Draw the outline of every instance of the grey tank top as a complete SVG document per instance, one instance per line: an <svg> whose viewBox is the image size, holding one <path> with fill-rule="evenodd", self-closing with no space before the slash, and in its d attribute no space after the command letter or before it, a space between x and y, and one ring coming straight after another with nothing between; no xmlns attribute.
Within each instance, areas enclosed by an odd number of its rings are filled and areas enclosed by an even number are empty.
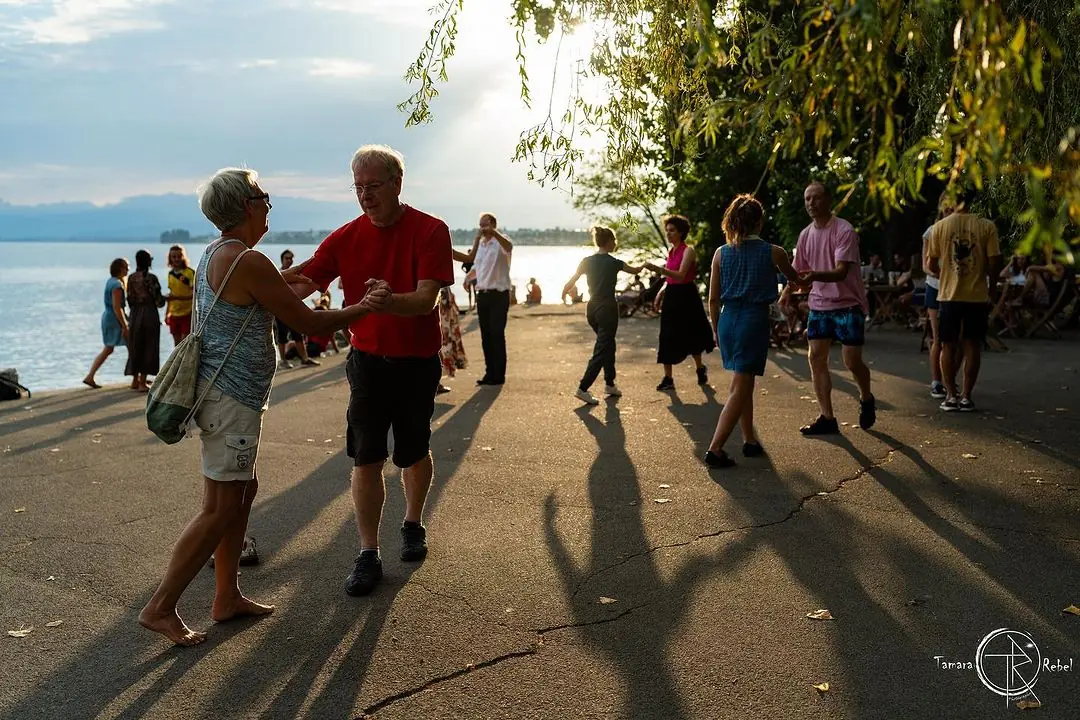
<svg viewBox="0 0 1080 720"><path fill-rule="evenodd" d="M196 308L196 328L205 323L202 336L199 370L199 380L210 381L220 366L250 311L252 316L213 385L245 407L258 411L266 410L276 367L272 333L273 315L261 306L237 306L219 298L214 305L215 292L207 279L209 263L214 253L230 241L218 241L208 246L201 259L196 272L195 294Z"/></svg>

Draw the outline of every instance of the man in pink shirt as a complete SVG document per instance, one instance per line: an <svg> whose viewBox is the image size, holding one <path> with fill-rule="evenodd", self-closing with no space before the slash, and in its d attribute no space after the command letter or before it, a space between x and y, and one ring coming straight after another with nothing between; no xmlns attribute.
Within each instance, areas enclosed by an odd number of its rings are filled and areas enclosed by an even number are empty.
<svg viewBox="0 0 1080 720"><path fill-rule="evenodd" d="M871 388L870 372L862 357L862 349L865 339L865 320L868 309L865 289L860 276L859 238L850 223L832 214L832 196L823 184L814 181L804 191L805 206L813 222L800 233L793 264L804 284L812 283L807 330L809 345L809 363L821 415L813 422L799 430L805 435L839 434L839 427L833 412L831 397L832 386L829 363L831 345L835 340L841 341L843 361L856 380L860 393L859 425L864 429L872 427L876 420L876 410ZM781 302L790 303L790 285L785 290Z"/></svg>

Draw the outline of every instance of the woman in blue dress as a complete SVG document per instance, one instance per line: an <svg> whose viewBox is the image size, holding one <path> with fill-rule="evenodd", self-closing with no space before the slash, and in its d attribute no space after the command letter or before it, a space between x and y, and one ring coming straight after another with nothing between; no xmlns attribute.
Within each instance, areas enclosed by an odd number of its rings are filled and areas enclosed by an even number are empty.
<svg viewBox="0 0 1080 720"><path fill-rule="evenodd" d="M125 279L128 275L129 265L125 258L116 258L110 265L110 277L106 284L104 294L104 309L101 319L103 350L95 357L88 374L83 380L84 384L94 389L102 387L95 380L96 373L103 363L113 352L115 347L125 345L129 337L128 322L125 313Z"/></svg>
<svg viewBox="0 0 1080 720"><path fill-rule="evenodd" d="M759 236L764 224L763 206L751 195L738 195L726 210L722 225L727 242L713 256L709 294L709 314L720 347L724 368L733 373L728 399L723 408L711 443L704 459L707 465L714 468L734 466L735 462L723 449L736 424L740 425L744 441L742 452L746 458L765 454L753 426L753 409L755 377L764 375L770 338L770 306L778 300L777 270L792 283L798 283L798 277L785 250L762 240Z"/></svg>

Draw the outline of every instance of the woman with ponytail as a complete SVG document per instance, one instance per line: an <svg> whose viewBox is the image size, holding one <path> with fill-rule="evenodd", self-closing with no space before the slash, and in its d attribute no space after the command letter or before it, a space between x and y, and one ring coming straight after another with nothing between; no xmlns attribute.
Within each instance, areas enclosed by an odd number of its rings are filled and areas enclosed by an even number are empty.
<svg viewBox="0 0 1080 720"><path fill-rule="evenodd" d="M777 271L782 272L791 283L798 284L798 277L785 250L762 240L759 236L764 224L764 210L759 201L750 194L736 197L726 210L722 225L727 242L713 256L709 294L709 315L721 352L724 368L733 373L728 399L723 408L711 443L704 459L707 465L714 468L734 466L735 462L723 449L736 424L740 425L744 442L742 452L746 458L765 454L753 426L753 409L755 377L764 375L770 336L769 316L770 306L778 300Z"/></svg>

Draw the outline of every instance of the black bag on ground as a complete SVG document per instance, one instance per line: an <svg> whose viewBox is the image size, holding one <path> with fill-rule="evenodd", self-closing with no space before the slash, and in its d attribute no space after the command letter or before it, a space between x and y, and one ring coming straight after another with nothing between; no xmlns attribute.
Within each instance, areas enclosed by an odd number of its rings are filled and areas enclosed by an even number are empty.
<svg viewBox="0 0 1080 720"><path fill-rule="evenodd" d="M14 368L0 369L0 401L13 400L21 399L23 390L30 396L30 391L19 383L18 378L18 371Z"/></svg>

